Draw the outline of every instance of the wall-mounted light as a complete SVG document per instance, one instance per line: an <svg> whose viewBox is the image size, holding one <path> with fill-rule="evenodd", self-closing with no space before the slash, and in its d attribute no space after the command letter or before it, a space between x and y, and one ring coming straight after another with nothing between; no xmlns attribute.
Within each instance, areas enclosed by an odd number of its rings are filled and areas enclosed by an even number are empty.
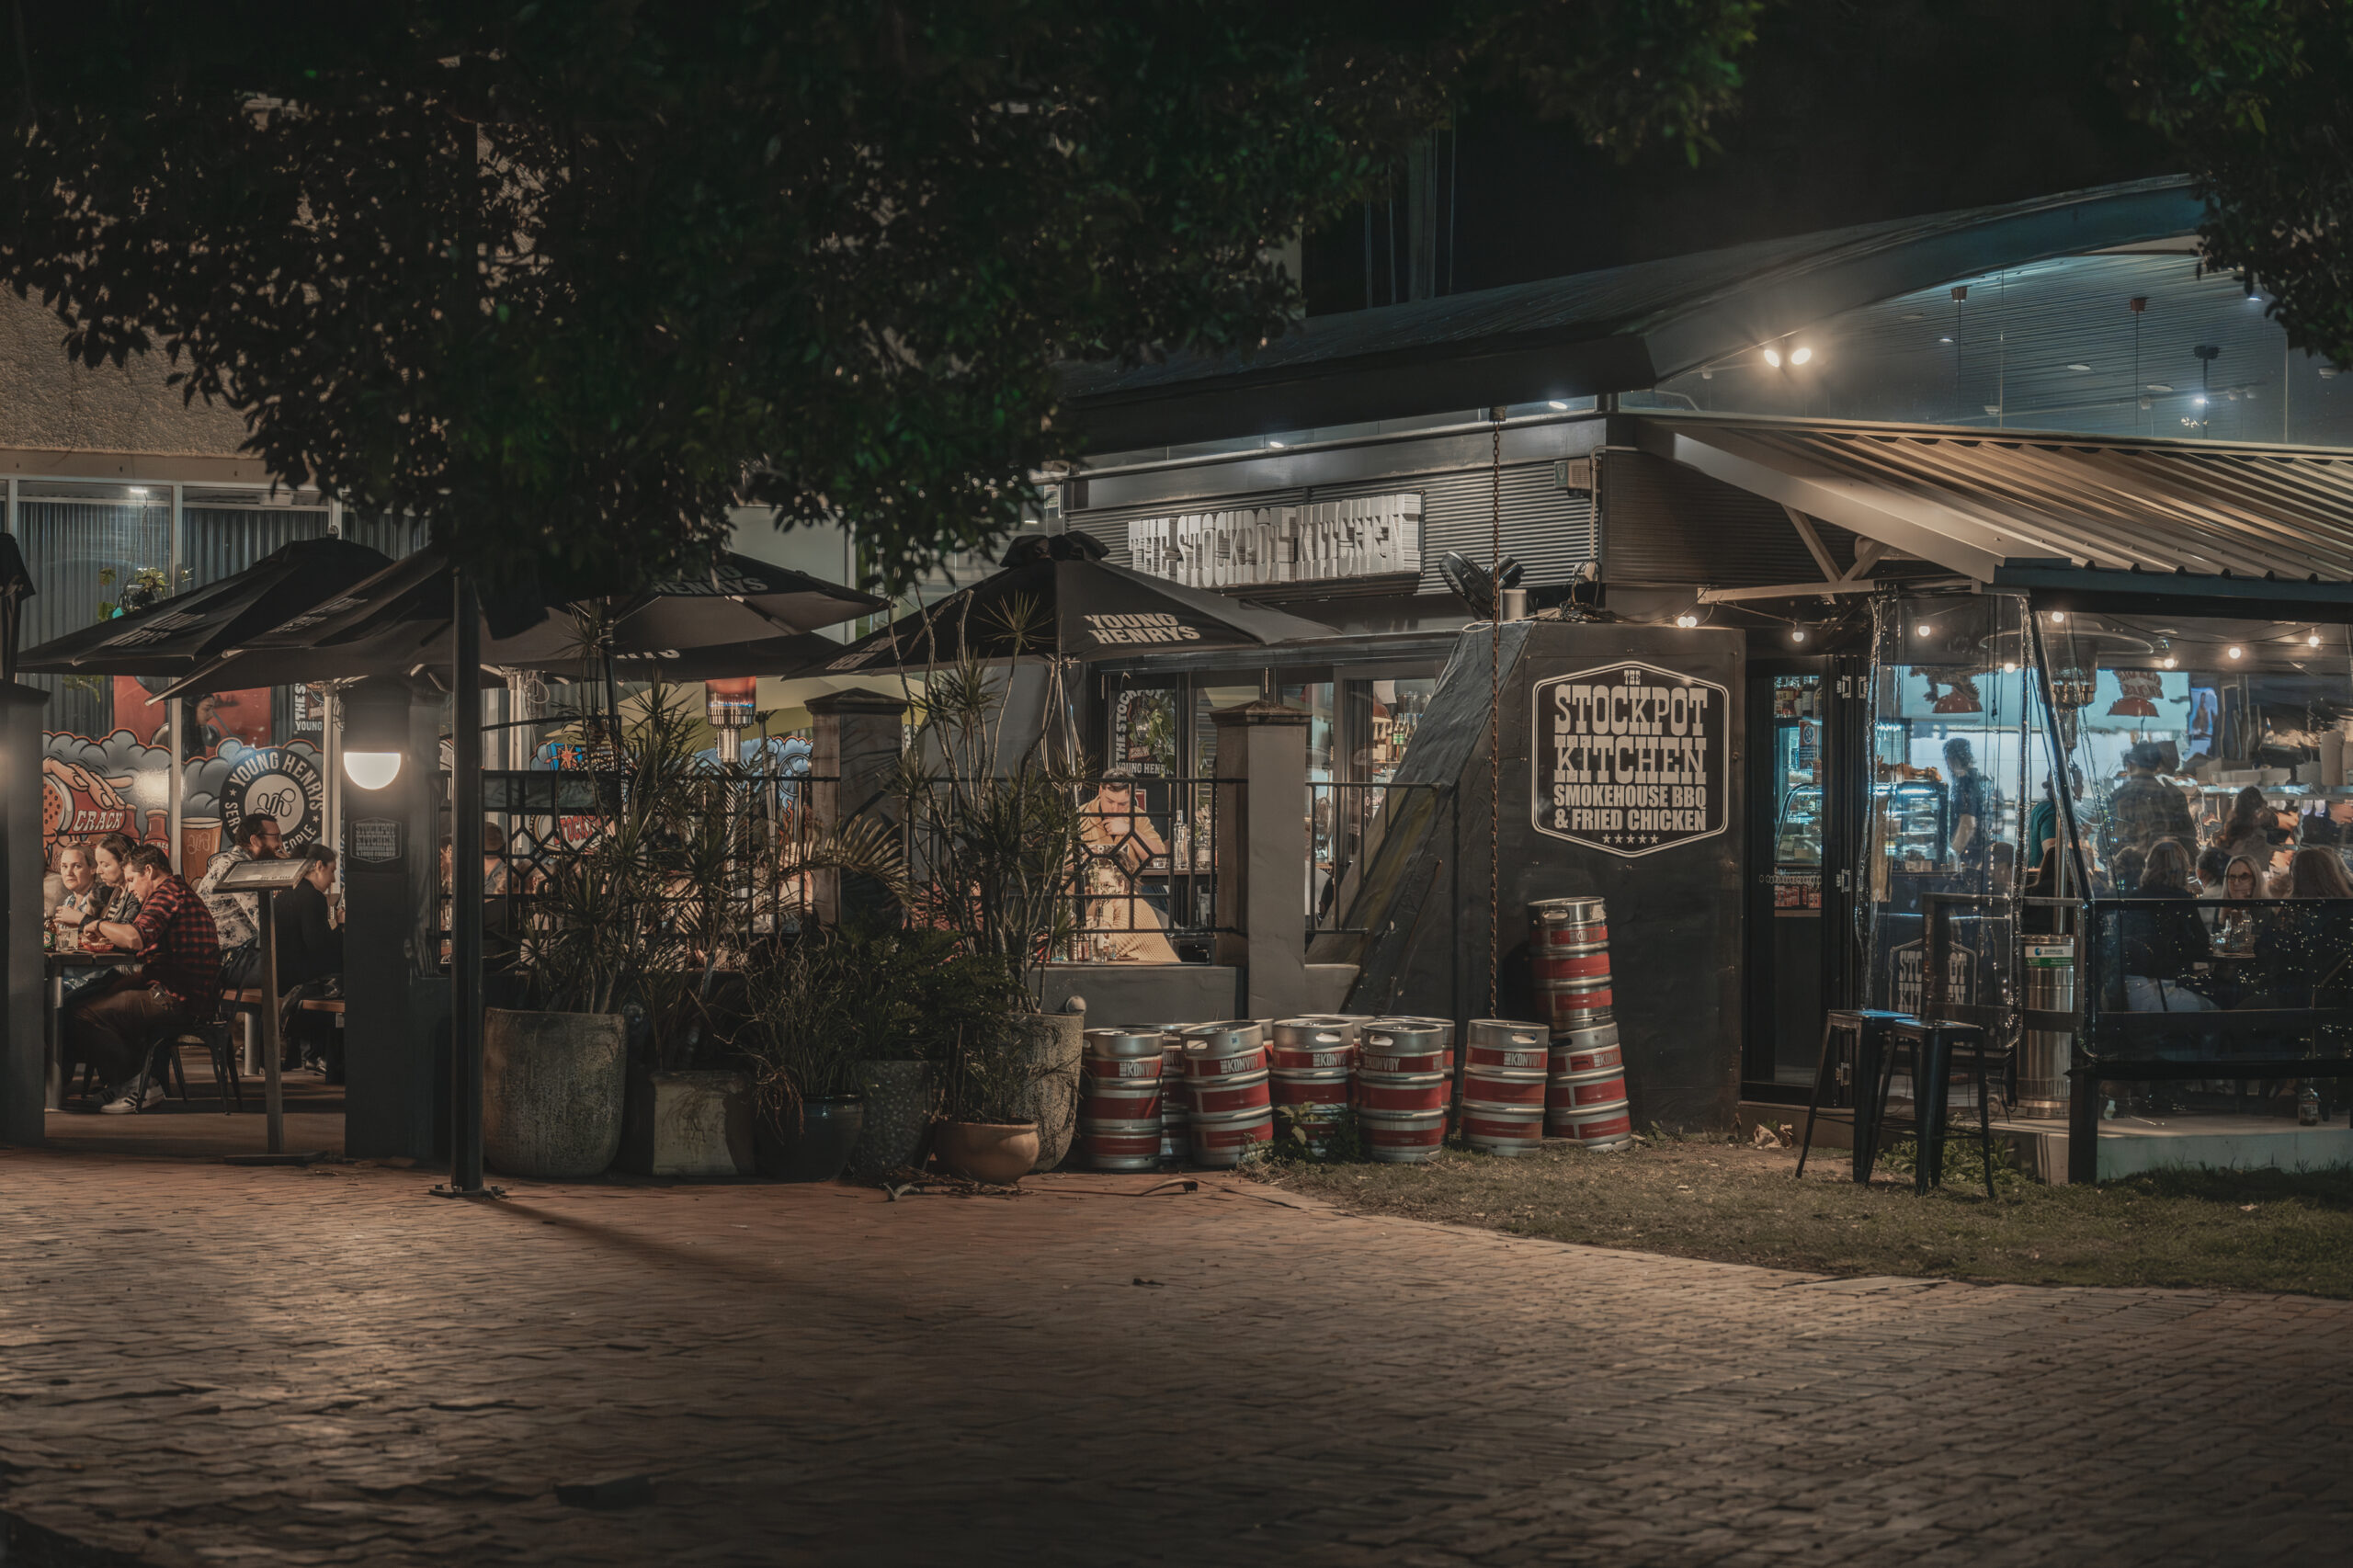
<svg viewBox="0 0 2353 1568"><path fill-rule="evenodd" d="M403 758L399 752L358 751L347 749L342 754L342 764L347 777L351 783L363 790L377 790L390 786L398 777Z"/></svg>
<svg viewBox="0 0 2353 1568"><path fill-rule="evenodd" d="M401 771L407 744L408 697L394 682L369 680L351 687L340 708L342 719L342 766L347 778L360 790L378 790L392 785Z"/></svg>

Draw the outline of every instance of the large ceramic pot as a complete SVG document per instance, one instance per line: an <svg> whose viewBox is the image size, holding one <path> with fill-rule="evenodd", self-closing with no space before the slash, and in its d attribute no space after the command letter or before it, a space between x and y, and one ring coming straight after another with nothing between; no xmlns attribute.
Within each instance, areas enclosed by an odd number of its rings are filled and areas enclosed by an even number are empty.
<svg viewBox="0 0 2353 1568"><path fill-rule="evenodd" d="M1071 1147L1076 1126L1079 1069L1084 1047L1085 1016L1081 1013L1040 1014L1016 1018L1015 1028L1028 1058L1023 1086L1017 1096L1017 1109L1037 1125L1039 1148L1033 1169L1043 1173L1059 1165Z"/></svg>
<svg viewBox="0 0 2353 1568"><path fill-rule="evenodd" d="M952 1174L983 1184L1008 1186L1017 1183L1039 1160L1040 1132L1033 1123L1001 1124L941 1121L932 1127L933 1154L938 1163Z"/></svg>
<svg viewBox="0 0 2353 1568"><path fill-rule="evenodd" d="M635 1065L629 1070L620 1165L626 1170L642 1175L687 1177L746 1176L755 1170L753 1097L748 1079L741 1073L721 1070L653 1071Z"/></svg>
<svg viewBox="0 0 2353 1568"><path fill-rule="evenodd" d="M864 1107L854 1097L804 1099L775 1115L761 1117L757 1142L757 1163L760 1174L788 1182L819 1182L835 1180L843 1173L858 1139Z"/></svg>
<svg viewBox="0 0 2353 1568"><path fill-rule="evenodd" d="M934 1110L930 1064L921 1060L868 1062L858 1067L858 1082L865 1108L862 1130L850 1159L850 1174L858 1179L872 1181L894 1170L915 1164Z"/></svg>
<svg viewBox="0 0 2353 1568"><path fill-rule="evenodd" d="M490 1168L513 1176L548 1179L571 1179L597 1176L610 1166L620 1150L625 1102L626 1060L624 1021L620 1016L493 1009L485 1012L483 1037L483 1153Z"/></svg>

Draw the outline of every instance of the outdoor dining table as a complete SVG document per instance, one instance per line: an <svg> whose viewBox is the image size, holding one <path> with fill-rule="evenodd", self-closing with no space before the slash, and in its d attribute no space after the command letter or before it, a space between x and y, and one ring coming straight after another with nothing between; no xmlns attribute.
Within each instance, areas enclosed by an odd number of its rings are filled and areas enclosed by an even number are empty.
<svg viewBox="0 0 2353 1568"><path fill-rule="evenodd" d="M44 1011L44 1104L48 1110L63 1108L64 1085L61 1033L63 1007L66 1000L65 986L68 976L128 967L136 963L136 955L119 951L97 952L74 949L44 953L44 971L48 992L48 1005Z"/></svg>

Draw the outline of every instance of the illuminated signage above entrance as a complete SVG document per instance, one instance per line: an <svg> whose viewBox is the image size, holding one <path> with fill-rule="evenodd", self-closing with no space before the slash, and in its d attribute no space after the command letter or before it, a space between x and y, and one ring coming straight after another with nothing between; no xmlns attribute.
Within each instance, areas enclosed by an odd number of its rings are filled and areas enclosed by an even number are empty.
<svg viewBox="0 0 2353 1568"><path fill-rule="evenodd" d="M1131 565L1138 571L1191 586L1217 589L1420 573L1422 496L1410 493L1130 520L1128 527Z"/></svg>

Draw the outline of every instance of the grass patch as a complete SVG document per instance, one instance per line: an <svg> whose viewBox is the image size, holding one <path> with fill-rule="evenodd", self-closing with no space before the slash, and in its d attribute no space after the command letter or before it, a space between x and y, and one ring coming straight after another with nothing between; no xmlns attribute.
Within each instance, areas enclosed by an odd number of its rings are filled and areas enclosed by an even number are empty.
<svg viewBox="0 0 2353 1568"><path fill-rule="evenodd" d="M1948 1147L1946 1188L1916 1197L1907 1176L1883 1176L1866 1189L1849 1180L1844 1151L1817 1152L1802 1181L1793 1179L1795 1153L1724 1142L1654 1140L1612 1154L1550 1145L1540 1155L1509 1160L1449 1150L1429 1165L1284 1165L1258 1168L1256 1177L1364 1212L1393 1214L1596 1245L1840 1275L1893 1275L2054 1285L2206 1288L2353 1298L2353 1173L2167 1171L2089 1187L2048 1187L1997 1170L1997 1197L1987 1200L1971 1146L1965 1168Z"/></svg>

